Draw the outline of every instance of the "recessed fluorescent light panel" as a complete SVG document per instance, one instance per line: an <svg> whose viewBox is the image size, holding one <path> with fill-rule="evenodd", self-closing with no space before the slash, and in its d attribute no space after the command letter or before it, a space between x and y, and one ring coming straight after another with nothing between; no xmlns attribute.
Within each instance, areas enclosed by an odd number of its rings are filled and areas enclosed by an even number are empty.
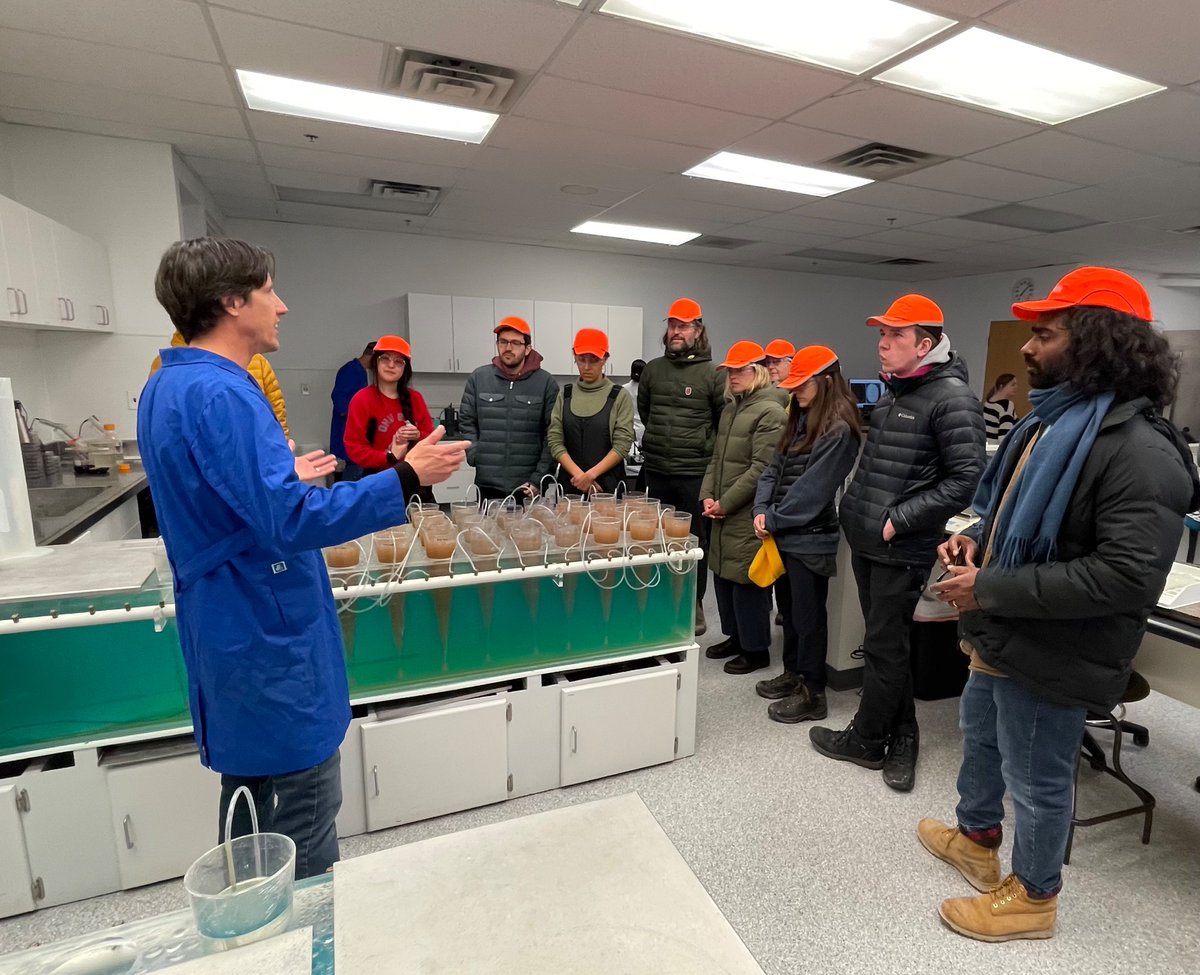
<svg viewBox="0 0 1200 975"><path fill-rule="evenodd" d="M498 118L497 114L384 94L344 88L238 69L237 75L249 109L478 144L482 142Z"/></svg>
<svg viewBox="0 0 1200 975"><path fill-rule="evenodd" d="M1162 86L978 28L971 28L876 76L875 80L952 99L1049 124L1057 124L1161 91Z"/></svg>
<svg viewBox="0 0 1200 975"><path fill-rule="evenodd" d="M720 152L684 173L684 175L768 188L813 196L826 197L872 183L871 179L853 176L729 152Z"/></svg>
<svg viewBox="0 0 1200 975"><path fill-rule="evenodd" d="M598 221L588 221L572 229L572 233L586 234L677 246L697 238L699 233Z"/></svg>
<svg viewBox="0 0 1200 975"><path fill-rule="evenodd" d="M955 21L888 0L739 0L735 3L728 0L605 0L599 11L825 67L859 74L954 25Z"/></svg>

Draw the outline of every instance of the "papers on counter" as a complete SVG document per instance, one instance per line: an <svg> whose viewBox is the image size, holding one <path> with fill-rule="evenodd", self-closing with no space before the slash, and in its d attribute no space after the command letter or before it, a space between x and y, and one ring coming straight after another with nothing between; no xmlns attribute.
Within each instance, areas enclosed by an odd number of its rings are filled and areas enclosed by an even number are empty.
<svg viewBox="0 0 1200 975"><path fill-rule="evenodd" d="M964 531L980 521L980 517L974 513L969 511L964 511L950 518L946 523L945 530L947 534L953 534L960 533Z"/></svg>
<svg viewBox="0 0 1200 975"><path fill-rule="evenodd" d="M1165 587L1158 601L1158 607L1170 609L1200 603L1200 566L1175 562L1169 574Z"/></svg>

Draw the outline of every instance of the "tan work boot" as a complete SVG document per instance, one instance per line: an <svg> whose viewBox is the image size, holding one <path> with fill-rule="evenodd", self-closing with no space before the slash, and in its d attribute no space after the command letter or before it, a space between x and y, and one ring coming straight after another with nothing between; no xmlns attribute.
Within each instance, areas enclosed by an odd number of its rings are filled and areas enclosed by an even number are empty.
<svg viewBox="0 0 1200 975"><path fill-rule="evenodd" d="M969 883L979 891L989 892L1000 883L1000 867L998 851L984 847L968 838L955 826L949 826L935 819L925 818L918 823L917 834L922 845L936 857L955 867Z"/></svg>
<svg viewBox="0 0 1200 975"><path fill-rule="evenodd" d="M945 923L960 934L986 942L1000 942L1018 939L1047 939L1054 936L1056 921L1057 896L1037 900L1030 898L1025 888L1015 874L1011 874L992 891L975 896L945 900L940 906L939 913Z"/></svg>

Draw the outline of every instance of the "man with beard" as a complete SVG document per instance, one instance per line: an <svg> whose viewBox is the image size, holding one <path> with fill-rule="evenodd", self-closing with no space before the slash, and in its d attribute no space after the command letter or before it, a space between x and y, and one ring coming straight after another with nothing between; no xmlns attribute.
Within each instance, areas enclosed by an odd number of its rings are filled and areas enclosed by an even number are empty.
<svg viewBox="0 0 1200 975"><path fill-rule="evenodd" d="M724 384L712 363L710 345L699 303L683 296L670 305L663 341L665 353L646 364L638 390L637 407L645 428L642 441L643 465L648 493L665 504L692 514L692 528L706 553L697 570L695 635L701 635L707 630L702 605L707 586L708 523L702 516L699 492L713 449L717 424L724 407ZM715 657L737 655L740 650L720 644L729 651L708 654Z"/></svg>
<svg viewBox="0 0 1200 975"><path fill-rule="evenodd" d="M475 482L483 499L503 498L511 494L519 497L536 495L541 479L553 469L547 446L547 434L559 387L549 372L541 368L542 356L531 347L531 329L527 322L515 315L503 318L495 327L497 355L487 364L476 369L467 380L460 408L460 430L463 438L470 441L466 459L475 469Z"/></svg>
<svg viewBox="0 0 1200 975"><path fill-rule="evenodd" d="M1109 713L1123 695L1149 614L1162 590L1182 532L1182 515L1197 506L1197 479L1182 437L1158 413L1174 396L1179 369L1166 341L1151 324L1150 298L1136 279L1113 269L1086 266L1064 276L1045 299L1014 304L1014 316L1032 321L1032 336L1022 349L1030 379L1033 410L1013 428L981 479L973 504L983 520L968 532L952 536L937 550L947 576L931 589L961 612L961 648L969 655L971 672L959 706L964 749L955 826L925 818L916 828L920 841L933 855L955 867L983 895L943 901L939 915L953 930L984 942L1053 936L1063 860L1072 816L1072 787L1087 711ZM1011 872L1002 883L998 853L1006 790L1012 798L1015 830Z"/></svg>

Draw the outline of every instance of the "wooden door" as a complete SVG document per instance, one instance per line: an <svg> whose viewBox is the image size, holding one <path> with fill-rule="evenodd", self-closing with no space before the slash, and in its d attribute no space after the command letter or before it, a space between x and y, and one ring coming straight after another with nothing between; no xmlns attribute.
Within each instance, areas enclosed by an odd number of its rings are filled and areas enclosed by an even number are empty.
<svg viewBox="0 0 1200 975"><path fill-rule="evenodd" d="M1016 416L1022 417L1031 411L1032 406L1028 398L1029 385L1026 367L1020 350L1031 336L1030 322L1021 320L994 321L990 324L986 364L981 391L985 395L991 388L997 376L1009 372L1016 375L1018 386L1014 399Z"/></svg>

